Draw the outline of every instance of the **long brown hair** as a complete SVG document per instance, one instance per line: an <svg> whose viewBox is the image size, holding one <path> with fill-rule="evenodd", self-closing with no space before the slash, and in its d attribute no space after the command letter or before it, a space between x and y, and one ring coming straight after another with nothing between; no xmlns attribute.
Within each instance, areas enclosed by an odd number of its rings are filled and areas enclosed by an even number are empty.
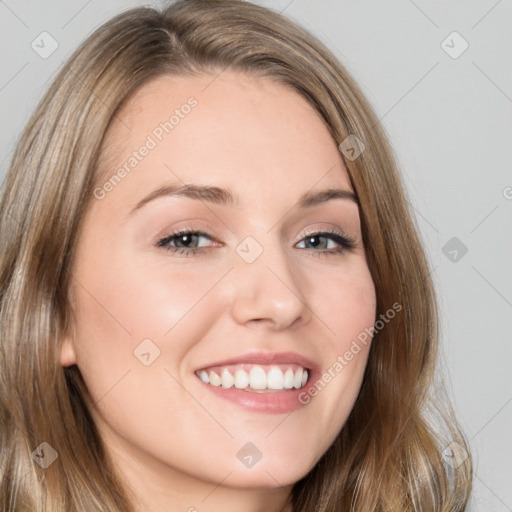
<svg viewBox="0 0 512 512"><path fill-rule="evenodd" d="M238 0L188 0L175 3L161 12L152 8L135 8L116 16L96 30L66 62L41 101L22 134L4 182L0 203L0 304L0 506L2 510L41 512L100 511L130 511L131 507L85 405L83 382L76 366L64 369L59 365L60 343L72 325L72 309L68 294L74 251L84 214L93 195L106 130L119 109L136 89L159 75L187 75L207 71L214 76L228 68L275 80L297 90L318 111L338 144L354 134L366 147L357 158L343 158L360 205L361 222L367 260L376 287L378 316L399 303L404 309L374 336L360 393L350 416L335 441L311 471L293 486L291 501L294 512L331 511L434 512L463 511L471 489L472 462L467 443L441 386L436 394L433 386L438 350L437 312L432 280L391 149L377 117L348 72L321 43L297 25L269 9ZM45 470L36 463L33 453L44 441L56 450L59 458ZM444 462L443 451L457 447L465 455L456 465Z"/></svg>

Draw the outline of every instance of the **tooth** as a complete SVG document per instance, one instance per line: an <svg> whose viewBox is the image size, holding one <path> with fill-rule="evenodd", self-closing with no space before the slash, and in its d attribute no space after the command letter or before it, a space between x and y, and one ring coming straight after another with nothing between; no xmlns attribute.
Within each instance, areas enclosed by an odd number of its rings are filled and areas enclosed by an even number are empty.
<svg viewBox="0 0 512 512"><path fill-rule="evenodd" d="M279 366L274 366L264 368L258 365L253 365L250 372L240 369L236 371L234 376L227 368L223 369L220 375L215 371L211 370L201 370L195 374L205 383L217 386L221 386L226 389L233 387L240 389L245 389L248 387L255 390L277 390L290 389L294 388L298 389L305 386L309 375L308 371L301 367L298 368L294 374L293 368L288 368L284 373Z"/></svg>
<svg viewBox="0 0 512 512"><path fill-rule="evenodd" d="M210 371L209 374L209 378L210 384L214 385L215 386L220 386L221 384L221 379L218 374L212 371Z"/></svg>
<svg viewBox="0 0 512 512"><path fill-rule="evenodd" d="M285 372L284 377L284 381L283 385L285 389L290 389L294 387L294 374L293 370L290 368Z"/></svg>
<svg viewBox="0 0 512 512"><path fill-rule="evenodd" d="M303 374L303 369L300 367L299 367L295 374L294 381L294 386L297 390L298 389L302 386L301 385Z"/></svg>
<svg viewBox="0 0 512 512"><path fill-rule="evenodd" d="M267 376L263 368L257 366L253 366L249 374L249 384L252 389L257 389L261 390L267 388Z"/></svg>
<svg viewBox="0 0 512 512"><path fill-rule="evenodd" d="M245 389L249 384L249 380L247 372L243 370L237 370L235 373L234 380L234 384L237 389Z"/></svg>
<svg viewBox="0 0 512 512"><path fill-rule="evenodd" d="M268 389L275 389L279 390L284 388L284 378L282 370L278 367L272 366L268 373Z"/></svg>
<svg viewBox="0 0 512 512"><path fill-rule="evenodd" d="M222 387L227 389L232 387L234 384L234 377L226 368L222 371L221 378Z"/></svg>

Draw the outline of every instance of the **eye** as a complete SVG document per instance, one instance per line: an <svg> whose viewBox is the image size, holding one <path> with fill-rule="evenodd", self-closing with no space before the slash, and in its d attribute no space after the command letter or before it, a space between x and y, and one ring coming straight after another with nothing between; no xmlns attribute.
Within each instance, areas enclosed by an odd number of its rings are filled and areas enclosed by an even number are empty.
<svg viewBox="0 0 512 512"><path fill-rule="evenodd" d="M174 254L179 255L192 256L200 251L208 249L214 246L204 241L213 241L213 238L206 233L189 228L182 228L159 240L156 245ZM334 231L309 232L297 245L298 248L309 250L318 255L330 255L339 254L356 247L355 241L343 233ZM303 244L302 248L299 244Z"/></svg>
<svg viewBox="0 0 512 512"><path fill-rule="evenodd" d="M158 241L156 245L175 254L181 254L192 255L196 252L206 247L210 247L209 245L202 242L201 240L213 240L210 236L205 233L189 228L184 228L174 232Z"/></svg>
<svg viewBox="0 0 512 512"><path fill-rule="evenodd" d="M353 249L356 245L355 241L343 233L335 231L324 231L322 232L316 232L308 233L306 237L301 240L297 245L299 248L299 244L304 244L302 248L308 249L313 248L313 252L326 255L343 253L347 250ZM304 247L304 245L309 245L309 247Z"/></svg>

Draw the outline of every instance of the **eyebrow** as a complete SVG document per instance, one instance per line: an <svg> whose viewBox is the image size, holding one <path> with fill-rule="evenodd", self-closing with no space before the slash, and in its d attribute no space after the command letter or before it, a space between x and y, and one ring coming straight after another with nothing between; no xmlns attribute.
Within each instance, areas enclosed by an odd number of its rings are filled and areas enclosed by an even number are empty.
<svg viewBox="0 0 512 512"><path fill-rule="evenodd" d="M174 184L169 184L161 187L155 190L138 202L130 213L132 213L150 202L163 197L185 197L198 200L206 201L217 205L232 206L239 205L239 199L233 195L229 189L211 186L192 184L186 184L181 186ZM315 206L326 202L333 199L347 199L352 201L359 205L359 201L356 195L352 191L343 189L327 189L320 191L310 191L304 194L299 200L297 204L298 208L306 208Z"/></svg>

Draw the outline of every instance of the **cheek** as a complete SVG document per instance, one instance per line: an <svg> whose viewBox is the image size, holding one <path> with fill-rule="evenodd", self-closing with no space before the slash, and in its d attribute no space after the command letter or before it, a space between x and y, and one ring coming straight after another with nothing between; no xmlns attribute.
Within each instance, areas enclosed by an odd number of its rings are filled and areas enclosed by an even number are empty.
<svg viewBox="0 0 512 512"><path fill-rule="evenodd" d="M330 272L322 278L316 279L311 294L315 301L313 309L326 327L326 333L324 338L330 348L337 353L349 346L352 339L356 338L358 334L374 324L376 317L376 299L374 283L368 268L364 261L359 259L342 271L336 273Z"/></svg>
<svg viewBox="0 0 512 512"><path fill-rule="evenodd" d="M171 273L168 261L163 257L142 263L109 247L109 251L96 250L95 258L84 258L76 277L75 304L77 324L75 345L79 366L86 379L88 375L94 376L90 385L101 394L102 386L107 386L114 377L133 365L140 365L135 358L139 346L153 346L146 341L151 341L161 352L173 356L165 362L179 361L194 342L203 336L219 316L216 307L220 302L209 300L207 297L226 271L221 268L211 271L203 271L192 265L174 266Z"/></svg>
<svg viewBox="0 0 512 512"><path fill-rule="evenodd" d="M303 400L310 402L320 422L328 426L327 438L334 438L348 417L359 392L371 344L371 330L376 320L376 302L375 289L371 275L366 265L360 263L337 276L330 275L327 286L322 287L321 281L317 281L316 290L311 296L318 298L312 308L326 327L322 340L322 374L319 380L304 390Z"/></svg>

